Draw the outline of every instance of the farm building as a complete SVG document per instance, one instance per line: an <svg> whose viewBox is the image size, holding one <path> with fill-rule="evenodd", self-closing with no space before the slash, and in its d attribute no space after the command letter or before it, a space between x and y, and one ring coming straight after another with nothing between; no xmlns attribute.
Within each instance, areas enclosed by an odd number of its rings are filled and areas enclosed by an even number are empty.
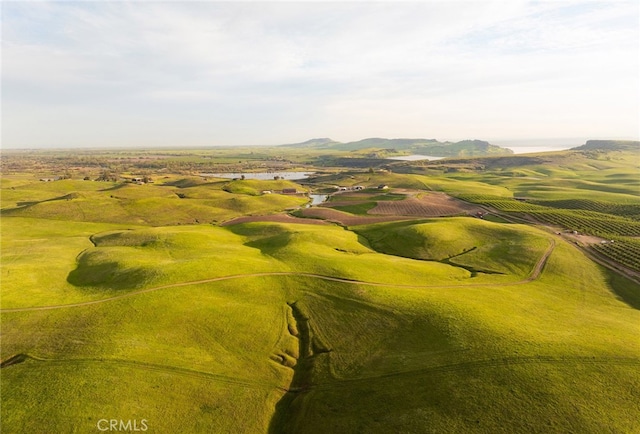
<svg viewBox="0 0 640 434"><path fill-rule="evenodd" d="M282 191L283 194L297 194L297 189L295 188L284 188Z"/></svg>
<svg viewBox="0 0 640 434"><path fill-rule="evenodd" d="M388 185L384 184L382 184L377 187L380 190L384 190L389 188Z"/></svg>

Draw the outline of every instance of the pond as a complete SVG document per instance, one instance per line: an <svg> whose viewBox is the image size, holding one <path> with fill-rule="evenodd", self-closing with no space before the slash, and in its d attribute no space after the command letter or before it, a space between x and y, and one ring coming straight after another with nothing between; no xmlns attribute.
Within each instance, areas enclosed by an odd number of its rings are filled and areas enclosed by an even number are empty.
<svg viewBox="0 0 640 434"><path fill-rule="evenodd" d="M328 194L309 194L309 196L312 200L310 204L307 205L307 207L314 205L317 205L323 203L328 199L330 195Z"/></svg>
<svg viewBox="0 0 640 434"><path fill-rule="evenodd" d="M280 179L291 180L300 180L305 179L314 174L314 172L281 171L283 172L257 172L235 173L200 173L199 176L206 177L210 177L230 179L240 178L244 175L245 179L264 180L273 180L276 176Z"/></svg>
<svg viewBox="0 0 640 434"><path fill-rule="evenodd" d="M561 145L557 146L513 146L507 147L510 149L516 154L534 153L549 152L556 152L565 150L569 149L569 146L564 146Z"/></svg>

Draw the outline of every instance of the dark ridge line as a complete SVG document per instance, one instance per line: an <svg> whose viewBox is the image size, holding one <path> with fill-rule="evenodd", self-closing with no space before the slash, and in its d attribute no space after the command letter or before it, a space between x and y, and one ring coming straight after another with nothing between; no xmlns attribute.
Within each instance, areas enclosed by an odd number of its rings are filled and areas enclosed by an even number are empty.
<svg viewBox="0 0 640 434"><path fill-rule="evenodd" d="M354 279L335 277L311 273L285 272L269 272L235 275L171 284L129 292L124 294L97 300L61 305L56 305L18 308L0 309L0 313L8 313L49 310L87 306L116 300L164 289L180 287L244 278L278 276L289 276L306 277L338 282L369 286L386 287L413 288L455 288L464 287L468 288L479 287L500 287L527 284L537 279L548 259L555 247L555 241L551 238L549 247L535 265L527 278L513 282L482 283L425 285L369 282Z"/></svg>
<svg viewBox="0 0 640 434"><path fill-rule="evenodd" d="M27 360L29 356L25 354L17 354L15 355L10 357L0 362L0 369L8 367L17 364L22 363Z"/></svg>

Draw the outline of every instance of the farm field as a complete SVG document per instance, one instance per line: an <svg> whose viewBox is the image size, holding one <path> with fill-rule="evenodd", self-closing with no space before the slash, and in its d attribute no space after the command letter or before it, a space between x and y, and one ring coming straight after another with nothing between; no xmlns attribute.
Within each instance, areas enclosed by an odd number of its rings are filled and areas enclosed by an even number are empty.
<svg viewBox="0 0 640 434"><path fill-rule="evenodd" d="M3 173L1 223L1 432L97 432L100 419L129 421L157 433L386 433L390 432L487 433L640 432L640 416L640 284L636 278L640 197L631 175L639 169L633 151L605 151L595 154L580 150L544 156L543 163L511 165L507 156L497 168L491 159L412 163L400 162L386 170L339 168L301 181L204 179L195 173L147 172L153 183L72 179L38 181L56 172L53 163L40 173L21 172L16 161ZM328 191L331 196L325 204L309 206L308 191ZM624 274L592 260L601 257L628 271ZM333 185L348 189L363 185L363 190L332 193ZM220 154L220 164L233 165L228 151ZM598 241L585 245L576 242L583 235Z"/></svg>

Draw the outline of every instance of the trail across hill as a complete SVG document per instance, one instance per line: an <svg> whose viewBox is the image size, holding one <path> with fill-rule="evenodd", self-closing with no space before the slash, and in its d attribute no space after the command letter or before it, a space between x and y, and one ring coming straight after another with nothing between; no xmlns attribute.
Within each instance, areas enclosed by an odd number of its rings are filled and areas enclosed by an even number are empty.
<svg viewBox="0 0 640 434"><path fill-rule="evenodd" d="M464 360L453 363L431 366L419 369L409 370L390 371L378 375L352 378L337 378L332 382L306 386L308 390L326 390L350 387L358 383L370 384L376 381L395 381L404 377L416 378L448 373L462 370L466 371L470 370L489 369L527 364L564 366L571 370L577 365L629 366L634 367L640 366L640 359L632 357L560 356L533 355L535 356L514 356L490 359ZM22 353L11 357L2 362L2 369L30 360L51 365L72 365L79 366L95 364L117 367L143 370L153 372L191 377L228 384L233 386L254 389L278 389L284 392L291 391L274 383L240 379L215 373L190 369L182 367L156 364L133 360L92 358L80 359L49 359Z"/></svg>
<svg viewBox="0 0 640 434"><path fill-rule="evenodd" d="M25 362L29 360L39 363L45 363L51 365L70 365L79 366L95 364L106 366L121 367L155 372L193 377L224 383L240 387L259 389L275 389L287 390L274 383L262 382L236 378L214 373L175 366L157 364L133 360L102 358L53 359L40 357L24 353L22 353L8 358L0 364L2 369Z"/></svg>
<svg viewBox="0 0 640 434"><path fill-rule="evenodd" d="M408 284L381 283L329 276L311 273L297 272L273 272L253 273L225 276L199 280L165 285L129 292L124 294L102 299L70 304L4 309L0 309L0 313L8 313L49 310L88 306L108 302L165 289L196 285L229 280L258 277L286 276L305 277L337 282L369 286L409 288L441 288L464 287L494 287L519 285L529 283L537 279L541 273L544 266L555 247L555 241L551 238L549 247L536 263L528 277L522 280L514 282L492 283L448 284L430 285Z"/></svg>

